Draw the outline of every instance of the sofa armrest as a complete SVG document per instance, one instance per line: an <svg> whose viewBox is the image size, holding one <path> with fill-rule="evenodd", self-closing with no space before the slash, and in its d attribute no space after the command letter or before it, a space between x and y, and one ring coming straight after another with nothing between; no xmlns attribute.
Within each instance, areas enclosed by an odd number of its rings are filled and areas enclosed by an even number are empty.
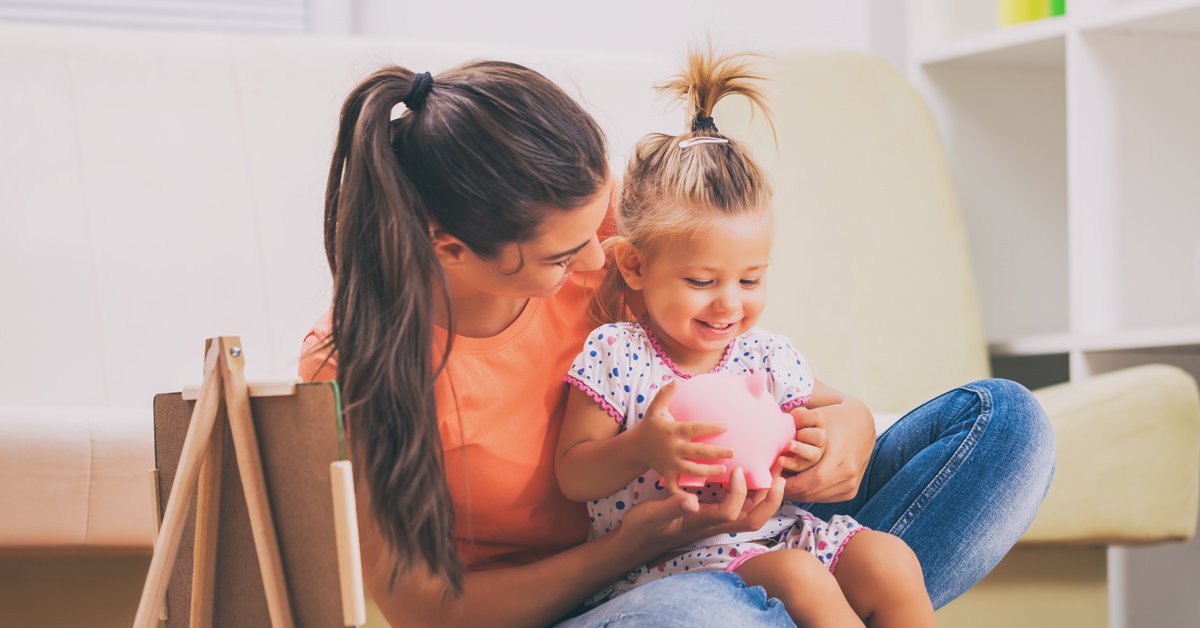
<svg viewBox="0 0 1200 628"><path fill-rule="evenodd" d="M1055 430L1057 446L1057 468L1053 483L1032 526L1021 540L1022 544L1060 543L1077 544L1128 544L1186 540L1195 533L1200 497L1200 397L1195 380L1185 371L1168 365L1147 365L1108 373L1080 382L1054 386L1035 391Z"/></svg>
<svg viewBox="0 0 1200 628"><path fill-rule="evenodd" d="M147 409L0 407L0 505L0 550L25 549L69 550L73 552L94 550L145 553L151 548L152 528L149 470L154 466L152 425Z"/></svg>

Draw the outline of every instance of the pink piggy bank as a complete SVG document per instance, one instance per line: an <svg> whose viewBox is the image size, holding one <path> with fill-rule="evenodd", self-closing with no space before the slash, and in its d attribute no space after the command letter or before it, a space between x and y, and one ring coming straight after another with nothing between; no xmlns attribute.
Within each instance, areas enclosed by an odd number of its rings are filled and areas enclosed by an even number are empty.
<svg viewBox="0 0 1200 628"><path fill-rule="evenodd" d="M748 376L725 373L710 373L676 381L676 391L667 408L675 420L719 423L727 426L727 431L716 435L700 437L694 440L726 447L733 452L733 458L722 460L696 460L703 464L724 464L726 474L707 478L683 475L679 478L679 486L692 488L704 486L705 482L727 483L733 469L742 467L749 489L769 489L773 480L770 468L795 436L794 419L779 408L769 391L766 372L759 372Z"/></svg>

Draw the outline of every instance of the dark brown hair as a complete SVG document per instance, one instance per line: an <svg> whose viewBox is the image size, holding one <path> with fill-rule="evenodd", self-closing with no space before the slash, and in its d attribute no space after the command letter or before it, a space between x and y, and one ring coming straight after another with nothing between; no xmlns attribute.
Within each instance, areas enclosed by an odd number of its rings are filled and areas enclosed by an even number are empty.
<svg viewBox="0 0 1200 628"><path fill-rule="evenodd" d="M655 87L685 102L686 130L678 136L655 132L641 138L626 168L617 218L617 236L605 243L610 255L603 279L589 307L589 315L598 325L638 315L636 303L629 303L629 290L616 264L611 258L612 245L619 237L645 253L655 241L671 236L685 236L704 226L712 217L767 210L772 194L770 182L745 145L720 133L712 116L718 101L734 93L744 97L763 114L773 129L773 122L759 86L764 79L750 67L751 53L720 55L709 45L706 50L691 49L684 72ZM713 143L692 143L698 138L713 138Z"/></svg>
<svg viewBox="0 0 1200 628"><path fill-rule="evenodd" d="M445 477L433 385L452 347L433 347L433 299L448 292L430 237L431 226L439 226L485 258L494 257L502 245L532 238L548 211L575 209L597 193L607 177L605 138L597 124L574 100L541 74L517 64L477 60L435 76L427 92L420 85L419 104L393 119L393 111L412 94L417 74L396 65L378 70L353 89L344 103L328 181L325 216L325 246L333 278L332 333L327 347L337 352L337 379L342 391L356 466L370 494L372 513L396 558L391 577L393 587L400 568L421 567L446 578L455 593L461 593L463 572L454 544L454 513Z"/></svg>

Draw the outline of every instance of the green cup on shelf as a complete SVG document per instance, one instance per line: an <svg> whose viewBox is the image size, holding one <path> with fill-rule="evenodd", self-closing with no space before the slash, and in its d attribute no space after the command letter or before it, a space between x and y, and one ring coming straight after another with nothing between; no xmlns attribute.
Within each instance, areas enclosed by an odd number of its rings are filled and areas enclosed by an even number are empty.
<svg viewBox="0 0 1200 628"><path fill-rule="evenodd" d="M1050 8L1049 13L1052 16L1060 16L1065 15L1065 10L1066 0L1050 0L1049 4Z"/></svg>

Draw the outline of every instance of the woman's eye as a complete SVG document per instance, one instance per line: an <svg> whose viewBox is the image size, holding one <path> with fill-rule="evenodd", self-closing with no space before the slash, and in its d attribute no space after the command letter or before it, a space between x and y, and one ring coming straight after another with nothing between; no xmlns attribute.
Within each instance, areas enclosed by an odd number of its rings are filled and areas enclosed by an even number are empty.
<svg viewBox="0 0 1200 628"><path fill-rule="evenodd" d="M566 268L572 265L575 261L575 256L571 256L559 261L553 263L554 265L559 267Z"/></svg>
<svg viewBox="0 0 1200 628"><path fill-rule="evenodd" d="M755 278L751 279L742 279L740 283L744 286L751 287L759 285L761 281L761 278Z"/></svg>
<svg viewBox="0 0 1200 628"><path fill-rule="evenodd" d="M701 288L711 286L714 282L711 280L705 280L690 278L686 278L687 283L692 286Z"/></svg>

